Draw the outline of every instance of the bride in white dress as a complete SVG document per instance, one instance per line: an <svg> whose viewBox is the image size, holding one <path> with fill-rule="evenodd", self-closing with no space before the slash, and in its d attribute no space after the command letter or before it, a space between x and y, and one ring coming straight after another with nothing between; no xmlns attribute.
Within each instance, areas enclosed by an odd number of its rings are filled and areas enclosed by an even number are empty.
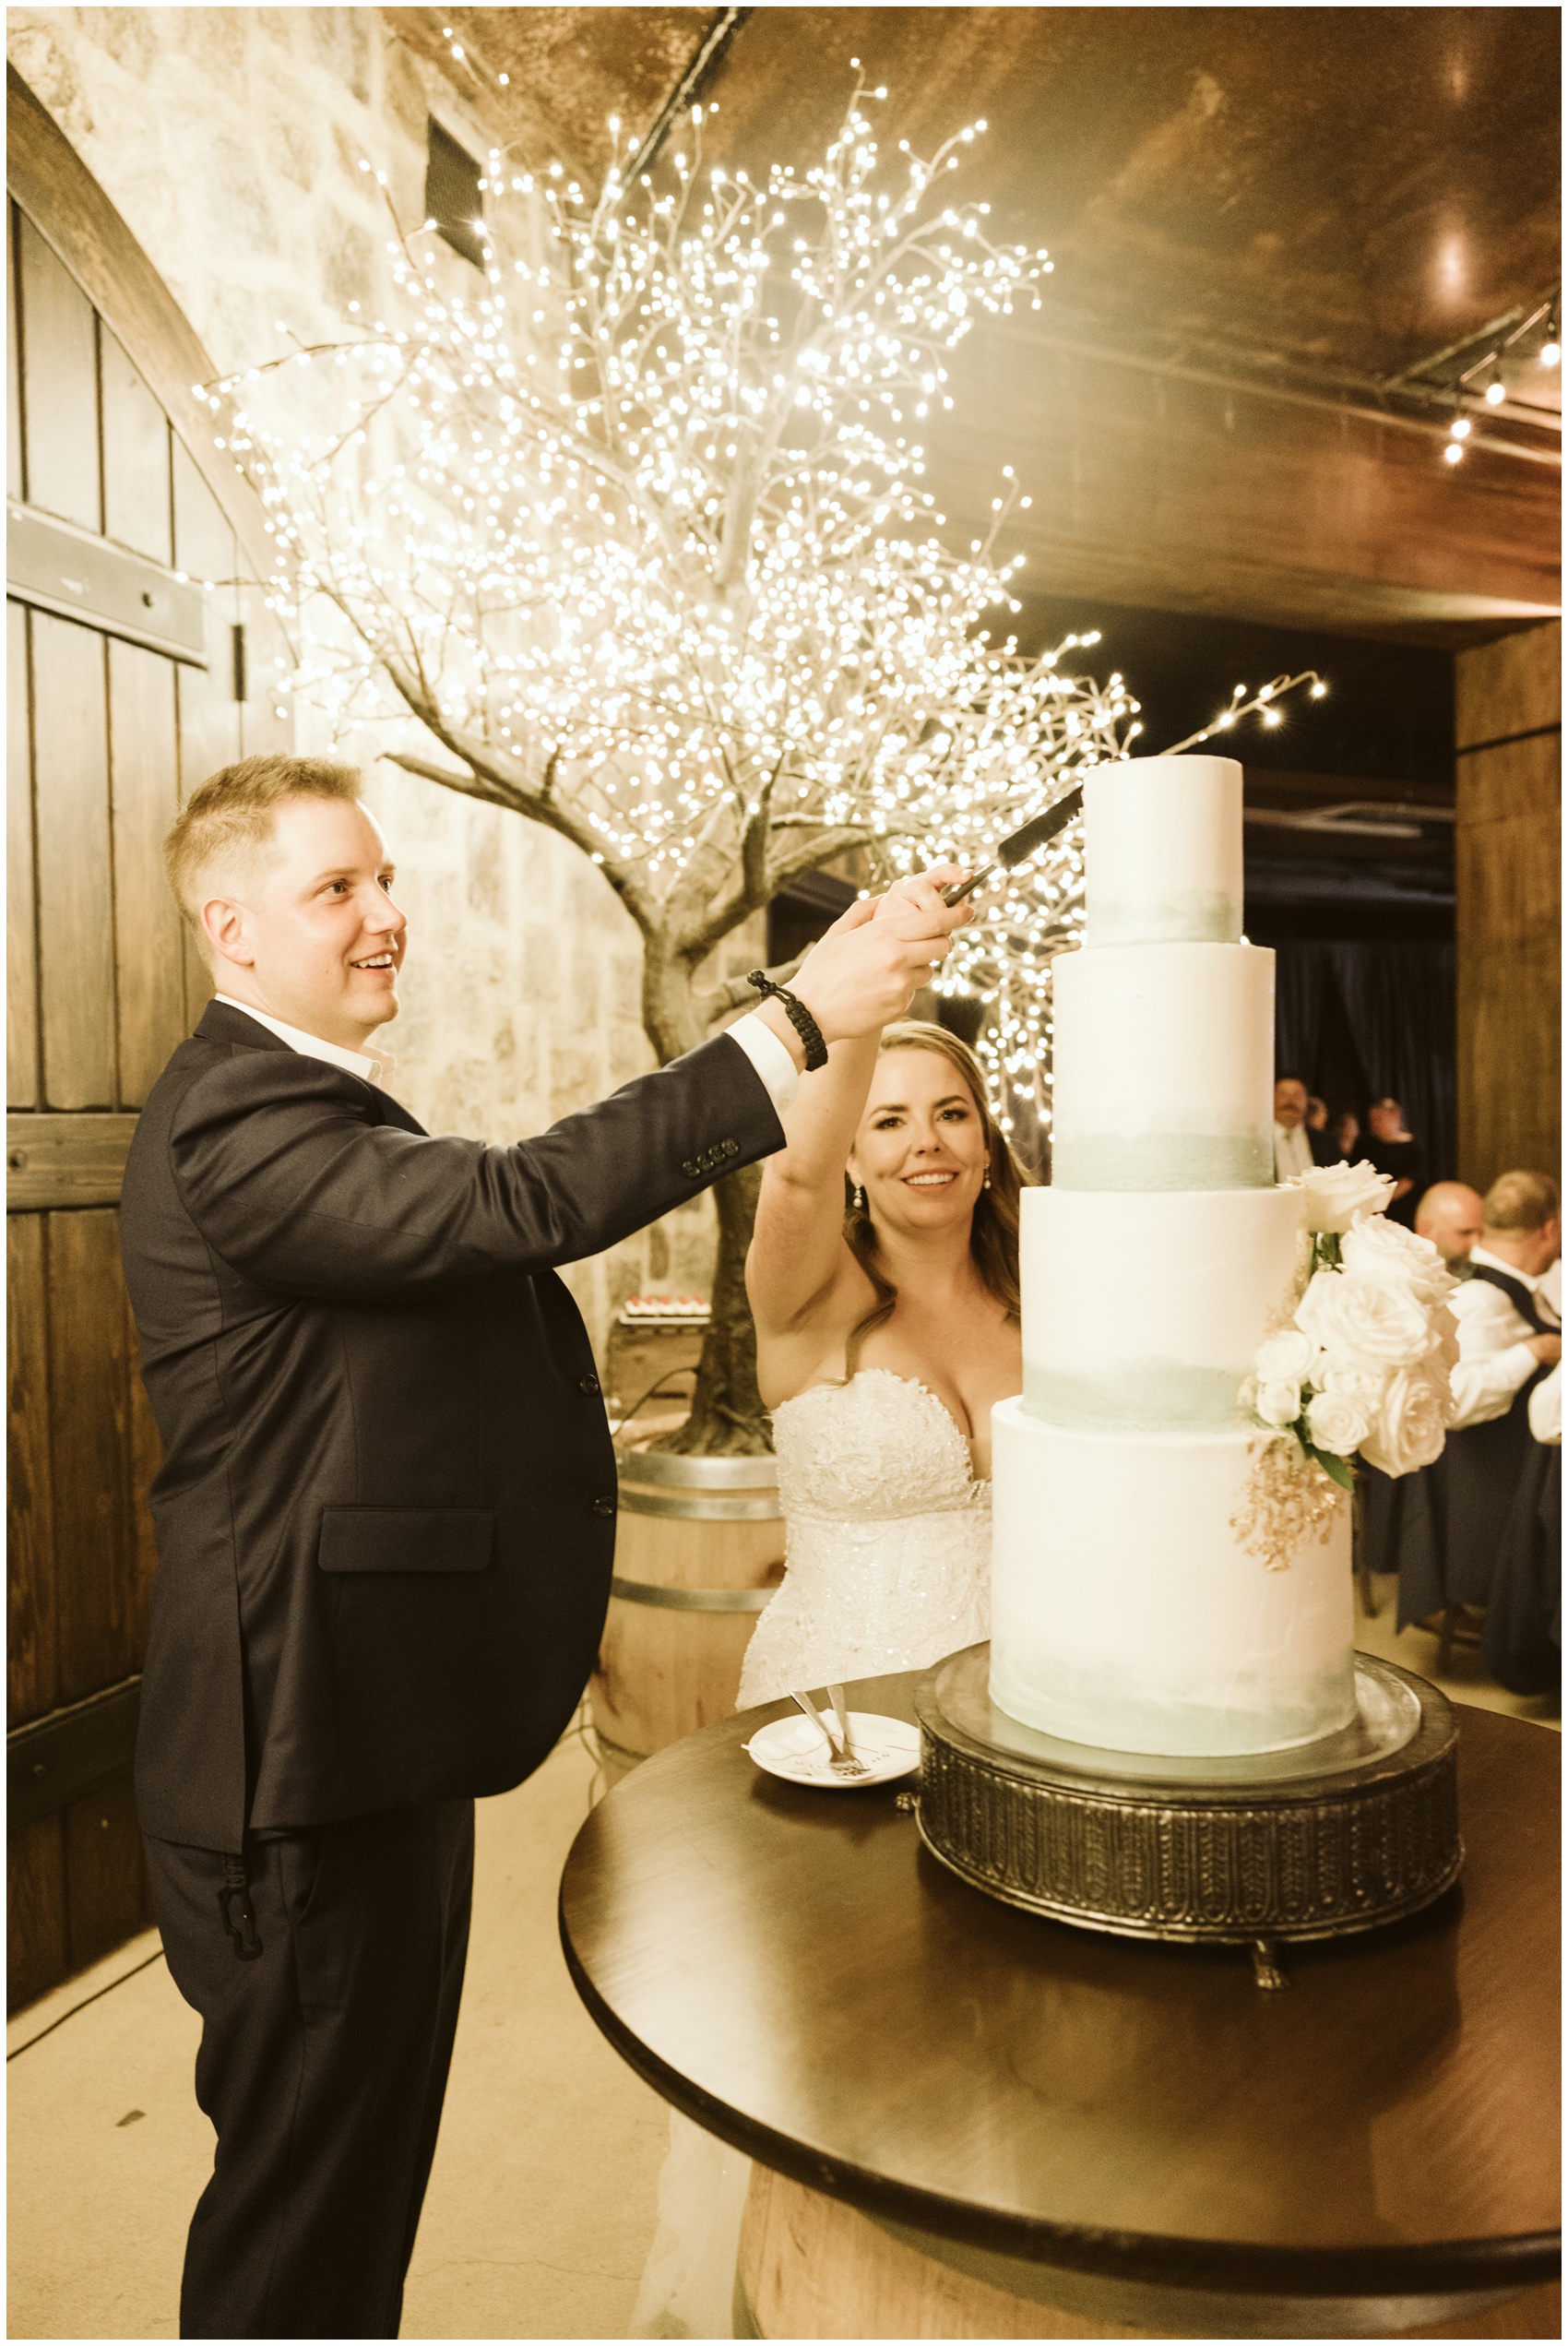
<svg viewBox="0 0 1568 2346"><path fill-rule="evenodd" d="M1022 1387L1017 1261L1019 1169L987 1107L980 1067L965 1046L943 1028L908 1020L874 1037L833 1045L828 1066L804 1078L786 1122L787 1149L766 1164L746 1279L757 1330L759 1387L771 1407L786 1531L786 1579L760 1619L742 1665L740 1709L839 1681L927 1666L989 1634L990 1408ZM660 2185L659 2222L629 2335L727 2337L748 2161L675 2113Z"/></svg>

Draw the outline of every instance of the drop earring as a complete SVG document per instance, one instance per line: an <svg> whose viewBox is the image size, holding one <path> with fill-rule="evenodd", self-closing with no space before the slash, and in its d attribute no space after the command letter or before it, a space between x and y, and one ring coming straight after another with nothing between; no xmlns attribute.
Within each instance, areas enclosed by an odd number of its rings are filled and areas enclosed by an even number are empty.
<svg viewBox="0 0 1568 2346"><path fill-rule="evenodd" d="M856 1185L853 1191L852 1200L854 1210L864 1215L867 1211L867 1198L863 1185Z"/></svg>
<svg viewBox="0 0 1568 2346"><path fill-rule="evenodd" d="M992 1188L992 1172L988 1163L982 1176L982 1188L988 1190Z"/></svg>

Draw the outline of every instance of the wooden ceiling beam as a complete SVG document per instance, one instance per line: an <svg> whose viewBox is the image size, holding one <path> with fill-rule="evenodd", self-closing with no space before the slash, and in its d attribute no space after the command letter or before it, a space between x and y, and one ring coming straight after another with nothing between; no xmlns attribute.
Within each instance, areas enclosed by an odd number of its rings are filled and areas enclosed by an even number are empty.
<svg viewBox="0 0 1568 2346"><path fill-rule="evenodd" d="M928 480L956 539L985 533L1009 463L1033 504L1009 520L1000 544L1027 557L1020 582L1031 594L1063 595L1452 647L1556 613L1559 485L1555 473L1478 449L1451 468L1433 441L1369 415L1324 404L1285 407L1261 390L1170 378L1105 355L1084 355L989 326L978 327L952 363L954 409L932 433Z"/></svg>

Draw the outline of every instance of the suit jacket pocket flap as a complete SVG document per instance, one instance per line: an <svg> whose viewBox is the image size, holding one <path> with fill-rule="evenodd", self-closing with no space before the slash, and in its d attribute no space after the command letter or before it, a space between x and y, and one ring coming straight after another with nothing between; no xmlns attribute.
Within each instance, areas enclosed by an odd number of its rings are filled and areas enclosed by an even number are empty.
<svg viewBox="0 0 1568 2346"><path fill-rule="evenodd" d="M493 1559L494 1519L490 1510L328 1506L324 1509L318 1553L319 1568L334 1573L395 1573L477 1572L488 1568Z"/></svg>

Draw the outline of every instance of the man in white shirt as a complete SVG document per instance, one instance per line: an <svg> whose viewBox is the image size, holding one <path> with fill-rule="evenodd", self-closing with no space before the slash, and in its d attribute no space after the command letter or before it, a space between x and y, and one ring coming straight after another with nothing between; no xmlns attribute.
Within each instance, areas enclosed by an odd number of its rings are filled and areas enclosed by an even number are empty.
<svg viewBox="0 0 1568 2346"><path fill-rule="evenodd" d="M1469 1185L1457 1181L1444 1180L1434 1184L1424 1192L1417 1207L1414 1222L1417 1234L1431 1240L1443 1256L1451 1273L1462 1279L1469 1278L1471 1253L1483 1235L1484 1209L1481 1196Z"/></svg>
<svg viewBox="0 0 1568 2346"><path fill-rule="evenodd" d="M1502 1175L1485 1197L1480 1243L1470 1250L1471 1276L1450 1299L1458 1324L1460 1356L1451 1379L1456 1406L1455 1431L1505 1417L1525 1385L1561 1360L1560 1209L1556 1184L1547 1175L1515 1171Z"/></svg>
<svg viewBox="0 0 1568 2346"><path fill-rule="evenodd" d="M1481 1241L1470 1255L1470 1276L1449 1298L1458 1326L1459 1358L1451 1375L1456 1415L1442 1458L1422 1471L1407 1496L1400 1546L1399 1625L1415 1620L1461 1641L1479 1642L1513 1511L1535 1445L1530 1414L1534 1395L1561 1360L1560 1206L1556 1183L1545 1174L1518 1171L1502 1174L1484 1197Z"/></svg>
<svg viewBox="0 0 1568 2346"><path fill-rule="evenodd" d="M1284 1075L1277 1080L1274 1095L1274 1157L1277 1182L1283 1183L1311 1171L1314 1163L1311 1137L1306 1123L1308 1094L1305 1083L1297 1076Z"/></svg>

